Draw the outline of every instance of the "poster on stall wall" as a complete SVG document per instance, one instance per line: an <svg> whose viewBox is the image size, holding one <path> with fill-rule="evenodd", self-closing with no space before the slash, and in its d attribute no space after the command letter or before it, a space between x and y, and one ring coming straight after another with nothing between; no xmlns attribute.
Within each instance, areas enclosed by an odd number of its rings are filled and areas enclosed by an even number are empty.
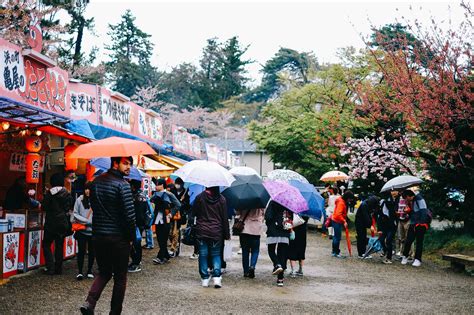
<svg viewBox="0 0 474 315"><path fill-rule="evenodd" d="M73 235L69 235L71 236L67 236L64 241L64 258L68 258L74 255L75 253L75 247Z"/></svg>
<svg viewBox="0 0 474 315"><path fill-rule="evenodd" d="M18 262L19 256L18 258L19 250L19 232L14 232L12 233L3 233L3 246L2 250L3 256L3 276L9 276L17 272Z"/></svg>
<svg viewBox="0 0 474 315"><path fill-rule="evenodd" d="M133 103L121 100L112 96L112 93L108 89L104 88L98 87L97 97L99 102L98 124L111 128L115 130L133 134L135 121L135 106L139 106Z"/></svg>
<svg viewBox="0 0 474 315"><path fill-rule="evenodd" d="M9 170L12 171L25 172L26 170L26 158L27 154L23 153L11 153L9 166ZM39 172L43 174L45 161L45 156L42 155L40 159Z"/></svg>
<svg viewBox="0 0 474 315"><path fill-rule="evenodd" d="M41 238L41 232L42 231L39 230L35 231L30 231L28 237L28 254L27 267L30 268L35 267L40 265L40 260Z"/></svg>
<svg viewBox="0 0 474 315"><path fill-rule="evenodd" d="M208 143L205 143L206 153L208 162L209 161L218 162L218 157L219 149L216 145Z"/></svg>
<svg viewBox="0 0 474 315"><path fill-rule="evenodd" d="M172 128L172 141L175 152L176 151L186 154L191 155L190 145L188 141L188 134L185 128L173 125Z"/></svg>
<svg viewBox="0 0 474 315"><path fill-rule="evenodd" d="M137 105L138 120L136 134L139 136L144 137L156 143L161 144L163 143L163 127L162 120L157 113L153 112L154 111L147 110Z"/></svg>
<svg viewBox="0 0 474 315"><path fill-rule="evenodd" d="M201 145L199 136L192 134L188 133L188 143L190 144L190 148L193 156L199 159L201 158Z"/></svg>
<svg viewBox="0 0 474 315"><path fill-rule="evenodd" d="M0 95L10 98L14 100L32 105L46 111L64 116L69 118L70 113L66 98L68 85L68 73L57 67L47 68L42 64L28 57L22 57L21 48L6 41L0 37Z"/></svg>
<svg viewBox="0 0 474 315"><path fill-rule="evenodd" d="M70 109L71 118L79 120L84 119L88 120L91 124L97 124L97 86L92 84L79 83L73 82L69 82L68 100Z"/></svg>
<svg viewBox="0 0 474 315"><path fill-rule="evenodd" d="M226 165L227 161L227 150L226 150L222 148L218 148L218 163L224 166Z"/></svg>
<svg viewBox="0 0 474 315"><path fill-rule="evenodd" d="M13 222L13 228L19 228L23 229L26 228L26 215L24 214L7 213L5 217L5 219L14 221Z"/></svg>
<svg viewBox="0 0 474 315"><path fill-rule="evenodd" d="M147 176L142 178L142 190L146 196L151 197L152 190L151 187L151 177Z"/></svg>

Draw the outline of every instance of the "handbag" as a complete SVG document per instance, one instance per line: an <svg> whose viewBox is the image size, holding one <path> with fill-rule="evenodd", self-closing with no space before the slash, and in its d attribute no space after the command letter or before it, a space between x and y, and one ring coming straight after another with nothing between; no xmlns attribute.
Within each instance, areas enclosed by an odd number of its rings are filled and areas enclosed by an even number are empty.
<svg viewBox="0 0 474 315"><path fill-rule="evenodd" d="M183 236L181 242L186 245L193 246L194 246L196 242L195 231L193 227L190 225L183 229L182 234Z"/></svg>
<svg viewBox="0 0 474 315"><path fill-rule="evenodd" d="M232 234L236 236L241 234L244 229L245 224L244 221L245 221L247 217L250 212L250 210L248 210L248 211L245 215L243 219L244 220L239 220L241 219L235 221L232 227Z"/></svg>
<svg viewBox="0 0 474 315"><path fill-rule="evenodd" d="M71 227L73 232L81 231L86 229L87 228L85 224L77 222L73 222ZM89 219L92 212L92 209L90 209L88 215L87 214L86 219Z"/></svg>
<svg viewBox="0 0 474 315"><path fill-rule="evenodd" d="M137 243L141 243L142 239L142 235L139 228L137 226L136 229L136 236L135 240Z"/></svg>
<svg viewBox="0 0 474 315"><path fill-rule="evenodd" d="M328 228L332 226L332 216L328 216L326 219L325 223L325 227Z"/></svg>
<svg viewBox="0 0 474 315"><path fill-rule="evenodd" d="M293 227L296 227L304 224L305 222L303 218L297 214L293 214Z"/></svg>

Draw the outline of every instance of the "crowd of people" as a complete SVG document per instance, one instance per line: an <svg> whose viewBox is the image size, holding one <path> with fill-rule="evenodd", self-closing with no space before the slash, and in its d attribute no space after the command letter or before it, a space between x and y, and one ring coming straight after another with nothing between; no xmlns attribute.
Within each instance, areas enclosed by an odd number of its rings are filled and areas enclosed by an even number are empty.
<svg viewBox="0 0 474 315"><path fill-rule="evenodd" d="M150 198L141 188L141 181L124 179L129 175L134 160L130 157L111 157L111 169L84 185L84 192L74 201L70 192L64 187L69 178L59 173L51 176L49 189L44 196L42 207L46 214L43 248L46 262L45 274L61 274L64 237L73 233L78 244L77 265L77 280L94 279L81 310L82 314L92 314L104 288L110 280L114 280L111 307L111 314L121 314L125 293L128 273L140 272L142 267L142 250L154 250L153 228L155 232L158 245L156 257L151 262L156 265L168 264L171 259L180 255L182 226L192 226L193 252L189 258L198 260L198 269L202 287L212 286L222 288L222 276L226 267L224 256L225 241L231 239L231 233L239 237L243 277L252 279L256 277L256 269L260 251L260 236L266 225L266 244L273 267L271 273L276 276L276 284L283 287L285 273L291 277L302 277L305 258L308 217L296 214L283 206L271 200L265 209L230 209L219 187L207 187L191 201L189 192L180 178L171 183L162 178L153 179L153 191ZM412 259L412 266L421 266L424 235L429 226L430 214L424 198L410 190L392 190L384 199L370 195L361 202L355 215L358 258L370 260L371 256L367 250L368 232L380 242L382 249L383 263L391 265L395 253L404 265ZM322 192L326 207L323 222L323 236L329 235L332 240L332 257L345 258L341 253L340 245L343 230L348 228L350 222L348 214L355 203L357 197L350 191L327 185ZM26 195L21 195L25 202L35 202ZM93 267L95 260L98 266L98 274L94 273ZM86 252L88 257L86 270L84 264ZM55 255L50 249L55 242ZM413 244L416 239L416 247L413 251Z"/></svg>

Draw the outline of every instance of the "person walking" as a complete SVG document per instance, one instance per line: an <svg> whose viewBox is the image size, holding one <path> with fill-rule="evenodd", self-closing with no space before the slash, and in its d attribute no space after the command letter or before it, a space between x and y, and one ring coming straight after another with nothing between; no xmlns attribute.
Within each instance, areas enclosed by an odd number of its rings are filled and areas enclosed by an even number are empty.
<svg viewBox="0 0 474 315"><path fill-rule="evenodd" d="M405 213L408 213L410 217L410 223L407 238L404 246L404 250L401 263L404 265L408 263L408 256L411 246L416 238L415 254L412 266L417 267L421 266L424 236L429 227L431 220L430 214L426 202L420 194L415 195L414 191L406 190L402 192L402 196L406 201L407 205L405 209Z"/></svg>
<svg viewBox="0 0 474 315"><path fill-rule="evenodd" d="M239 236L239 239L242 252L242 262L244 277L255 278L255 270L259 254L260 244L260 240L264 217L264 209L251 209L247 210L236 210L235 220L242 220L244 224L244 228Z"/></svg>
<svg viewBox="0 0 474 315"><path fill-rule="evenodd" d="M294 241L290 239L289 244L289 252L288 257L290 261L290 265L291 269L290 276L293 277L299 276L303 276L303 269L305 258L306 247L307 239L307 224L309 217L305 216L301 216L301 218L304 222L304 223L293 228L295 235ZM298 261L298 270L295 270L296 264Z"/></svg>
<svg viewBox="0 0 474 315"><path fill-rule="evenodd" d="M379 206L379 199L375 196L369 196L367 199L361 202L355 216L355 222L357 237L356 236L357 242L358 258L363 258L366 251L366 247L368 242L367 233L367 229L370 228L372 233L375 233L375 227L372 219L376 211ZM371 256L368 256L364 258L371 258Z"/></svg>
<svg viewBox="0 0 474 315"><path fill-rule="evenodd" d="M348 205L354 201L354 195L351 190L346 190L343 195L337 198L335 202L335 209L332 218L332 225L334 229L334 236L332 242L332 257L343 258L345 257L340 254L340 243L341 239L342 229L348 227L347 222L347 209Z"/></svg>
<svg viewBox="0 0 474 315"><path fill-rule="evenodd" d="M141 189L141 181L137 180L131 180L130 184L132 192L134 207L135 211L136 225L139 231L140 235L142 235L145 228L146 214L148 206L146 196ZM142 251L141 240L135 240L132 247L131 254L131 262L128 268L128 272L132 273L141 271Z"/></svg>
<svg viewBox="0 0 474 315"><path fill-rule="evenodd" d="M44 230L43 244L42 244L44 255L46 262L46 267L45 271L47 275L62 274L63 255L64 239L70 227L70 220L69 213L73 207L73 199L70 193L64 188L64 176L60 173L56 173L51 176L50 183L52 188L48 190L44 197L42 207L46 215L45 219ZM51 245L54 241L55 246L54 253L54 259L51 249Z"/></svg>
<svg viewBox="0 0 474 315"><path fill-rule="evenodd" d="M383 200L382 201L380 209L377 212L377 222L379 229L382 233L380 240L386 258L383 261L384 264L392 264L393 248L393 242L395 234L397 230L397 216L399 200L399 192L396 190L392 190L389 197Z"/></svg>
<svg viewBox="0 0 474 315"><path fill-rule="evenodd" d="M179 257L180 236L181 218L182 214L181 209L181 201L180 206L176 211L175 215L171 219L171 225L169 237L169 250L168 250L170 257ZM179 202L179 197L177 189L173 183L167 185L167 191L173 194Z"/></svg>
<svg viewBox="0 0 474 315"><path fill-rule="evenodd" d="M284 282L284 272L287 268L288 250L291 226L292 214L288 209L272 201L268 205L265 214L265 220L267 228L267 239L266 241L269 255L274 267L272 273L273 275L277 275L277 286L283 286Z"/></svg>
<svg viewBox="0 0 474 315"><path fill-rule="evenodd" d="M197 196L192 207L192 211L193 215L196 219L196 224L195 228L199 246L199 271L201 278L201 283L203 287L209 287L210 275L208 271L208 256L212 257L212 274L213 284L215 288L221 288L222 284L221 269L221 247L223 247L224 240L230 240L230 234L227 214L226 201L225 197L221 194L218 187L209 187Z"/></svg>
<svg viewBox="0 0 474 315"><path fill-rule="evenodd" d="M74 206L72 222L80 224L84 226L84 229L78 230L74 233L74 238L76 239L78 246L77 262L78 272L76 279L80 280L84 279L83 268L85 255L87 250L88 256L87 272L86 274L87 278L93 279L94 277L92 269L93 267L95 256L94 244L92 238L92 215L93 217L92 209L90 205L90 191L92 183L91 182L87 182L84 187L84 194L77 198Z"/></svg>
<svg viewBox="0 0 474 315"><path fill-rule="evenodd" d="M93 239L95 243L96 257L99 269L99 273L95 278L87 296L85 303L80 308L81 314L94 314L94 310L104 288L113 276L114 284L112 293L110 314L121 314L126 290L128 264L131 246L136 237L136 231L135 212L130 184L123 177L129 175L133 161L133 157L111 157L111 168L105 173L97 177L92 184L90 201L94 214L92 222Z"/></svg>
<svg viewBox="0 0 474 315"><path fill-rule="evenodd" d="M340 197L338 188L336 187L332 187L328 188L328 195L329 193L328 200L328 204L326 208L326 216L329 217L333 215L335 208L336 204L336 200ZM334 229L331 225L331 227L328 227L328 231L329 239L333 239L334 235Z"/></svg>

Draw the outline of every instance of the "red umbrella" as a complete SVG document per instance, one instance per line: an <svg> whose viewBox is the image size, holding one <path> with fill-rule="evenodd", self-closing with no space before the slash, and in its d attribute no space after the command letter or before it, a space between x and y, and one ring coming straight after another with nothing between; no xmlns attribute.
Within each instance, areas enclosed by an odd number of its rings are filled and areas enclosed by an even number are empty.
<svg viewBox="0 0 474 315"><path fill-rule="evenodd" d="M156 153L146 142L118 137L110 137L104 139L95 141L85 144L80 145L70 156L70 158L77 158L88 159L100 157L124 157L137 155L156 154Z"/></svg>
<svg viewBox="0 0 474 315"><path fill-rule="evenodd" d="M352 252L351 243L348 227L346 227L345 230L347 245L350 257L352 257Z"/></svg>

